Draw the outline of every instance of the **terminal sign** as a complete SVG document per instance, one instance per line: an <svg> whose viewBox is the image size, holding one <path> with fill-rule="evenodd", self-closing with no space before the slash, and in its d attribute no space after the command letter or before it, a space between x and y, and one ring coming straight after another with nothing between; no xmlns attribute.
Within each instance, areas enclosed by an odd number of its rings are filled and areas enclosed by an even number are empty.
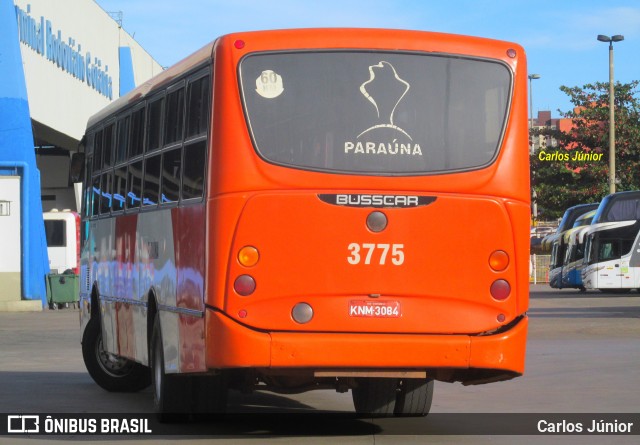
<svg viewBox="0 0 640 445"><path fill-rule="evenodd" d="M92 56L90 52L82 53L82 46L70 37L64 42L61 30L54 31L50 21L41 16L39 21L30 16L31 6L27 5L26 11L15 5L20 42L26 45L69 74L85 83L102 95L113 100L112 76L108 74L109 68L106 64L103 70L101 59Z"/></svg>

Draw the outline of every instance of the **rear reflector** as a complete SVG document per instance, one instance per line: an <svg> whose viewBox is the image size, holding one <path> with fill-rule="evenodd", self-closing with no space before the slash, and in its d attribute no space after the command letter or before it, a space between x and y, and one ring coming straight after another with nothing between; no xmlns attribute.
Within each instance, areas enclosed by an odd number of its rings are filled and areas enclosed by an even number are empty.
<svg viewBox="0 0 640 445"><path fill-rule="evenodd" d="M291 313L292 317L297 323L304 324L310 321L313 317L313 309L309 304L305 303L297 303L293 308Z"/></svg>
<svg viewBox="0 0 640 445"><path fill-rule="evenodd" d="M234 283L234 289L236 293L242 296L246 296L250 295L255 291L256 285L254 278L249 275L242 275L237 277Z"/></svg>
<svg viewBox="0 0 640 445"><path fill-rule="evenodd" d="M491 295L495 300L502 301L506 300L510 294L510 284L506 280L502 279L498 279L491 284L490 291Z"/></svg>

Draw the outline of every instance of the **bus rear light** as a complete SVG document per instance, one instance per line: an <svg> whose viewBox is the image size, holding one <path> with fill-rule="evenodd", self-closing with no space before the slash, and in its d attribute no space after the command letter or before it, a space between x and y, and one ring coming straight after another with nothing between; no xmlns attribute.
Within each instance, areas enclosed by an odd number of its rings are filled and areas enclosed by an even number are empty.
<svg viewBox="0 0 640 445"><path fill-rule="evenodd" d="M245 310L243 309L238 312L238 317L241 318L246 318L248 314L249 313Z"/></svg>
<svg viewBox="0 0 640 445"><path fill-rule="evenodd" d="M506 269L509 263L509 257L507 253L501 250L496 250L490 255L489 262L491 269L498 272Z"/></svg>
<svg viewBox="0 0 640 445"><path fill-rule="evenodd" d="M242 49L245 47L245 43L243 40L239 39L234 41L234 47L237 49Z"/></svg>
<svg viewBox="0 0 640 445"><path fill-rule="evenodd" d="M374 211L369 214L366 220L366 224L369 230L373 232L380 232L384 230L387 226L388 222L386 215L382 212L378 211Z"/></svg>
<svg viewBox="0 0 640 445"><path fill-rule="evenodd" d="M504 314L499 314L497 317L497 321L501 323L505 321L506 318Z"/></svg>
<svg viewBox="0 0 640 445"><path fill-rule="evenodd" d="M516 50L514 49L508 49L506 53L509 58L515 58L517 54Z"/></svg>
<svg viewBox="0 0 640 445"><path fill-rule="evenodd" d="M257 248L250 246L246 246L241 248L238 254L238 260L241 265L247 267L251 267L255 266L258 262L260 257Z"/></svg>
<svg viewBox="0 0 640 445"><path fill-rule="evenodd" d="M495 300L500 301L504 301L509 297L510 293L510 284L506 280L502 279L498 279L491 284L490 291L491 295Z"/></svg>
<svg viewBox="0 0 640 445"><path fill-rule="evenodd" d="M254 292L256 287L256 283L253 277L249 275L242 275L237 277L234 283L234 289L236 293L242 296L246 296L250 295Z"/></svg>
<svg viewBox="0 0 640 445"><path fill-rule="evenodd" d="M310 321L313 317L313 310L311 306L307 303L297 303L293 308L291 313L292 317L297 323L304 324Z"/></svg>

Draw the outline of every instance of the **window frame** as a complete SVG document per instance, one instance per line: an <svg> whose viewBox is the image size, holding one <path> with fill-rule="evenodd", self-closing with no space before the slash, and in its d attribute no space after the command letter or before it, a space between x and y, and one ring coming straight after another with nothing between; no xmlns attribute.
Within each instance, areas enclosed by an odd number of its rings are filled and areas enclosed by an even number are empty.
<svg viewBox="0 0 640 445"><path fill-rule="evenodd" d="M183 79L170 86L166 89L164 102L163 117L162 142L161 147L164 148L172 147L183 144L186 132L185 133L186 119L186 97L187 83L186 79ZM169 117L169 97L177 93L181 88L183 92L181 108L181 120L180 133L177 139L167 143L167 134L168 128L167 121Z"/></svg>
<svg viewBox="0 0 640 445"><path fill-rule="evenodd" d="M92 189L97 178L100 185L100 200L94 203L93 214L82 214L84 218L94 220L113 216L158 210L201 203L206 199L209 180L208 176L208 163L210 147L211 121L213 99L212 68L210 63L191 71L170 84L152 92L144 99L120 110L87 130L87 137L94 138L87 150L87 161L92 163L86 171L86 179L91 182L85 188L85 193L91 193L93 201L97 195ZM203 183L201 196L183 199L185 158L185 154L189 147L200 143L204 144L203 173ZM187 134L188 120L190 116L189 103L189 89L192 83L203 81L207 88L206 102L203 106L206 114L204 130L188 138ZM164 146L168 95L183 88L181 138ZM175 150L179 151L180 166L179 183L177 191L178 199L174 201L162 202L162 195L164 184L164 165L167 155ZM144 193L149 159L158 156L160 167L158 182L158 203L144 206ZM124 208L114 210L115 172L126 168ZM151 107L160 100L159 139L159 146L150 150ZM124 160L116 161L116 147L119 142L119 124L128 118L126 156ZM130 204L131 199L129 194L134 183L131 171L134 166L140 162L140 200L136 206ZM102 212L103 197L102 183L104 174L109 174L111 182L111 204L108 212ZM136 115L141 116L142 150L132 155L132 148L134 144L134 120ZM112 128L111 166L104 165L105 132ZM100 162L94 170L93 164L95 157L95 137L100 137ZM82 204L88 207L91 203L91 199ZM87 207L86 213L93 210Z"/></svg>

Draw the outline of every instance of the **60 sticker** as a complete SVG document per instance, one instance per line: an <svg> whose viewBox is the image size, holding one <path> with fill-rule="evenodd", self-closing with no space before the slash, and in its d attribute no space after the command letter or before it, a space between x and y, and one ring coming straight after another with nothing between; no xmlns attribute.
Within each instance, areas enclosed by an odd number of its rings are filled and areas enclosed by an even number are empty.
<svg viewBox="0 0 640 445"><path fill-rule="evenodd" d="M348 247L349 253L347 260L349 264L356 265L362 263L366 265L374 264L385 265L389 262L395 266L399 266L403 264L405 259L404 250L404 244L372 243L350 243Z"/></svg>
<svg viewBox="0 0 640 445"><path fill-rule="evenodd" d="M272 70L264 70L256 80L256 92L261 96L268 99L272 99L279 96L284 90L283 81L281 76Z"/></svg>

